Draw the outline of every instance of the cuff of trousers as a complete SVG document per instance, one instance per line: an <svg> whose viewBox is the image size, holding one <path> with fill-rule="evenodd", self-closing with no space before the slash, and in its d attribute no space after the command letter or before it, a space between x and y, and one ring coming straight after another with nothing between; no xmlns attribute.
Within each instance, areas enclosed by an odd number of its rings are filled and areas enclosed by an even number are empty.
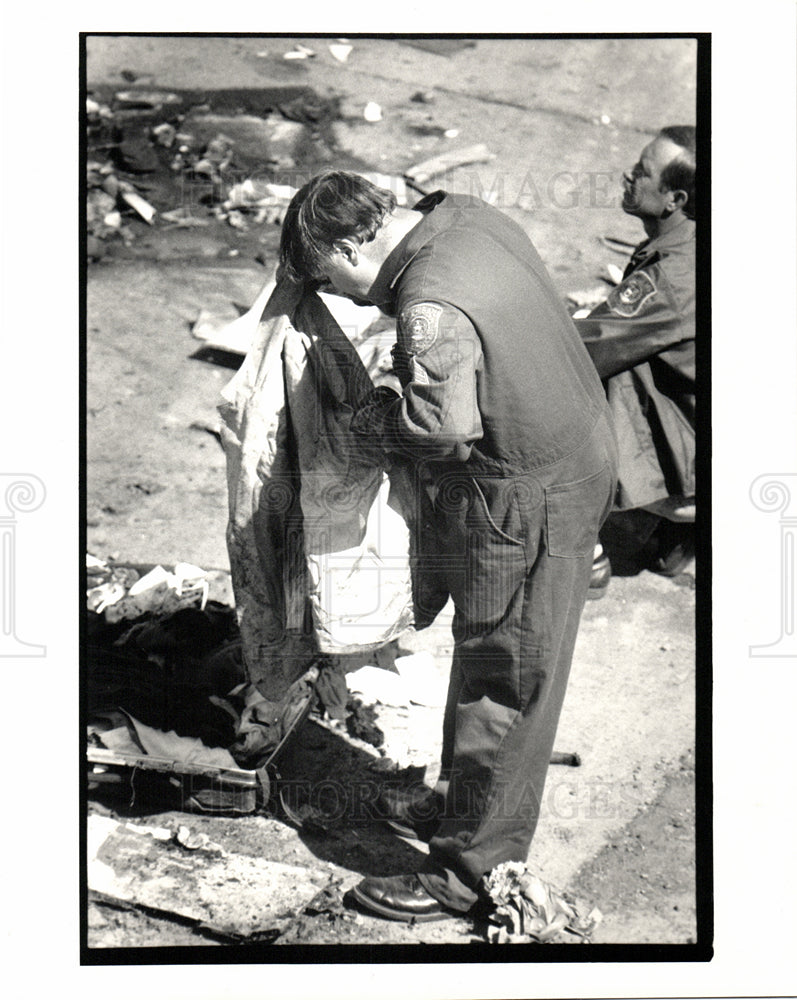
<svg viewBox="0 0 797 1000"><path fill-rule="evenodd" d="M479 899L478 894L472 889L467 886L450 870L427 863L426 868L417 873L417 877L428 893L449 909L464 913L470 910Z"/></svg>

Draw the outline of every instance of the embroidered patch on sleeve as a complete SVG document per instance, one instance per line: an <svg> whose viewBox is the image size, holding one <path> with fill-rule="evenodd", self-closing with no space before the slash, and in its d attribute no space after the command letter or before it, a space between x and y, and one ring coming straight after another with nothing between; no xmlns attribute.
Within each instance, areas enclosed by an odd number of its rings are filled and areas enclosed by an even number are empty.
<svg viewBox="0 0 797 1000"><path fill-rule="evenodd" d="M399 324L406 337L406 349L408 354L412 356L421 354L430 349L435 342L439 332L439 321L443 311L442 307L436 303L426 302L414 304L401 312L399 319Z"/></svg>
<svg viewBox="0 0 797 1000"><path fill-rule="evenodd" d="M657 288L649 274L645 271L641 270L633 273L611 292L607 299L607 305L611 311L619 315L627 317L637 315L645 304L656 294Z"/></svg>

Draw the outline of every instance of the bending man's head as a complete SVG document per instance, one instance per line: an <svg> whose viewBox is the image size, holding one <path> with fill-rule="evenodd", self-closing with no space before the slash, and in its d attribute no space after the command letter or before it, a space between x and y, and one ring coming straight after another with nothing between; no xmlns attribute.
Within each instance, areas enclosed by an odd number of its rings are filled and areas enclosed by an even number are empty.
<svg viewBox="0 0 797 1000"><path fill-rule="evenodd" d="M285 276L294 281L309 282L346 294L363 296L367 278L372 277L373 265L358 275L355 271L365 263L358 259L377 248L369 247L396 208L396 197L392 192L378 187L359 175L344 171L331 171L315 177L298 191L289 205L283 222L280 246L280 265Z"/></svg>

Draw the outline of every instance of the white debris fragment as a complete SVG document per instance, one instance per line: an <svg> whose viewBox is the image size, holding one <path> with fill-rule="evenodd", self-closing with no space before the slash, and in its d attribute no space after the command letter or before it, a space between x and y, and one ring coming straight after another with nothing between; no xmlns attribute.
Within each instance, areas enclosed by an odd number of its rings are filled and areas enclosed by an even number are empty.
<svg viewBox="0 0 797 1000"><path fill-rule="evenodd" d="M399 674L375 666L364 666L346 675L346 682L350 693L358 695L368 704L378 703L398 707L407 705L409 701L409 693L405 684Z"/></svg>
<svg viewBox="0 0 797 1000"><path fill-rule="evenodd" d="M351 44L335 43L329 45L329 50L332 56L337 60L343 63L345 63L354 47Z"/></svg>
<svg viewBox="0 0 797 1000"><path fill-rule="evenodd" d="M284 54L283 58L287 60L302 60L315 57L315 51L301 43L297 43L292 50Z"/></svg>
<svg viewBox="0 0 797 1000"><path fill-rule="evenodd" d="M366 104L363 114L365 120L372 123L378 122L382 120L382 110L379 104L371 101Z"/></svg>
<svg viewBox="0 0 797 1000"><path fill-rule="evenodd" d="M144 221L151 225L156 213L155 208L136 192L126 190L121 192L122 199L141 216Z"/></svg>

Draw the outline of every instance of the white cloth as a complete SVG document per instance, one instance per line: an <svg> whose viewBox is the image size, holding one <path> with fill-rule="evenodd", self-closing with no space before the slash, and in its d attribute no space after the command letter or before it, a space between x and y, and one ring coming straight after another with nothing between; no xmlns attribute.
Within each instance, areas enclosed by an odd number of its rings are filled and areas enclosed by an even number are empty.
<svg viewBox="0 0 797 1000"><path fill-rule="evenodd" d="M237 610L248 677L269 697L278 698L307 668L317 652L348 653L372 648L394 638L413 621L408 531L404 520L388 504L389 485L382 465L364 456L362 445L349 430L352 413L374 386L359 356L320 298L283 282L278 284L265 308L253 345L238 373L221 393L222 438L227 458L229 513L227 540Z"/></svg>

